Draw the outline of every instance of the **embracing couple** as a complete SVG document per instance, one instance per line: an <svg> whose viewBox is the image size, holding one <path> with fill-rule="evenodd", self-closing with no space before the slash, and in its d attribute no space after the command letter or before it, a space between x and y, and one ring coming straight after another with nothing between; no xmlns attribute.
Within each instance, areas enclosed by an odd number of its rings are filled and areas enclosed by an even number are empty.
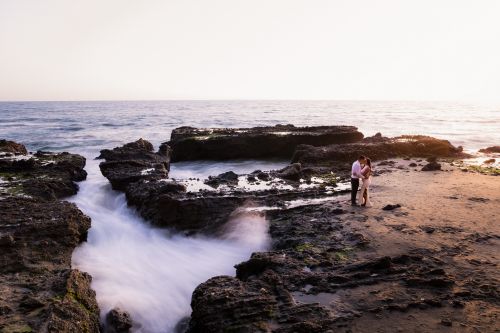
<svg viewBox="0 0 500 333"><path fill-rule="evenodd" d="M359 193L359 201L361 206L371 207L372 205L370 201L369 192L369 187L371 183L372 173L373 169L372 168L371 160L362 155L352 164L351 181L351 205L357 206L356 198L361 178L362 182L361 190Z"/></svg>

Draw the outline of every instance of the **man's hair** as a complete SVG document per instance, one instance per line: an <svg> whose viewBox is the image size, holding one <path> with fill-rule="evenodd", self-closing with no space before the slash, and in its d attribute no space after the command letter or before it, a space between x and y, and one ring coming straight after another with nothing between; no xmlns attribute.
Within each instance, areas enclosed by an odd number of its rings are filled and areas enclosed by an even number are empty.
<svg viewBox="0 0 500 333"><path fill-rule="evenodd" d="M358 160L362 160L366 158L364 155L360 155L358 158Z"/></svg>

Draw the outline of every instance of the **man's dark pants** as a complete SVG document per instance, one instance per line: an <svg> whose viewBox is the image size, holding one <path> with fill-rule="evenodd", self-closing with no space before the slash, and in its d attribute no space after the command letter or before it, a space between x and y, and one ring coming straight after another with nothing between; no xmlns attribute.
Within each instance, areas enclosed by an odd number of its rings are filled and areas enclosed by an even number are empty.
<svg viewBox="0 0 500 333"><path fill-rule="evenodd" d="M354 206L356 203L356 198L359 186L359 179L355 178L351 178L351 202Z"/></svg>

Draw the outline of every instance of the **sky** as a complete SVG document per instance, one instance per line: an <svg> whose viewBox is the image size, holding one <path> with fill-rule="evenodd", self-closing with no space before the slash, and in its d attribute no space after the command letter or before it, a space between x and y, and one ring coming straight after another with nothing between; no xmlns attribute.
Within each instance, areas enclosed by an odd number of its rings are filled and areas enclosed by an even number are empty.
<svg viewBox="0 0 500 333"><path fill-rule="evenodd" d="M184 99L337 99L360 100L500 100L500 0L168 0L0 0L0 100L113 100Z"/></svg>

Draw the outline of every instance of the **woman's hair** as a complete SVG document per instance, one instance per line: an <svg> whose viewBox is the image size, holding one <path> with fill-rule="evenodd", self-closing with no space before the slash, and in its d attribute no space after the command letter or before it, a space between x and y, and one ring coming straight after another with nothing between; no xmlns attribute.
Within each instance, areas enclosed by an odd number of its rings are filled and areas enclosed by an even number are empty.
<svg viewBox="0 0 500 333"><path fill-rule="evenodd" d="M366 158L366 163L370 168L371 170L372 166L371 163L371 159L370 158Z"/></svg>

